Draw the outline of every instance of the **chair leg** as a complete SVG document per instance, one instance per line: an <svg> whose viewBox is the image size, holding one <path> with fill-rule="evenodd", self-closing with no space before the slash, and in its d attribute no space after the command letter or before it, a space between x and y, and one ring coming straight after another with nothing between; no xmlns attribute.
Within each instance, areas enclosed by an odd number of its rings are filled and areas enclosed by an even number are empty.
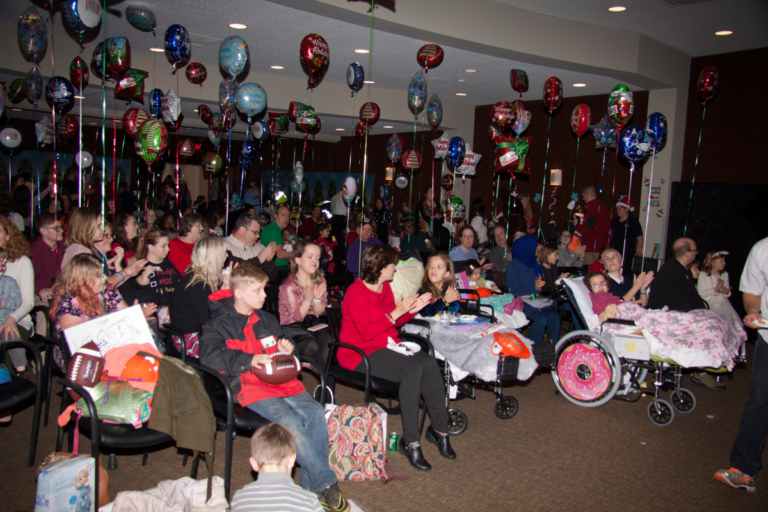
<svg viewBox="0 0 768 512"><path fill-rule="evenodd" d="M193 459L193 461L191 466L190 477L196 480L197 479L199 464L200 457L204 455L201 453L197 454ZM187 456L185 453L185 460Z"/></svg>
<svg viewBox="0 0 768 512"><path fill-rule="evenodd" d="M35 461L36 451L38 440L40 417L43 397L38 392L36 399L34 409L32 430L30 444L28 467L32 467ZM38 378L40 378L40 369L38 369Z"/></svg>
<svg viewBox="0 0 768 512"><path fill-rule="evenodd" d="M142 466L146 466L148 461L148 459L149 451L145 451L143 455L142 464Z"/></svg>
<svg viewBox="0 0 768 512"><path fill-rule="evenodd" d="M113 452L109 454L108 463L108 468L109 470L113 470L117 469L117 463L116 456Z"/></svg>
<svg viewBox="0 0 768 512"><path fill-rule="evenodd" d="M47 427L49 418L50 403L52 390L52 384L53 372L52 365L54 364L52 355L53 349L51 348L47 348L45 356L44 370L45 378L45 405L44 426Z"/></svg>
<svg viewBox="0 0 768 512"><path fill-rule="evenodd" d="M186 467L189 455L188 453L184 453L183 455L182 466L185 467Z"/></svg>
<svg viewBox="0 0 768 512"><path fill-rule="evenodd" d="M233 442L235 434L234 427L229 424L225 433L226 437L225 448L225 498L228 502L230 499L230 489L232 465Z"/></svg>

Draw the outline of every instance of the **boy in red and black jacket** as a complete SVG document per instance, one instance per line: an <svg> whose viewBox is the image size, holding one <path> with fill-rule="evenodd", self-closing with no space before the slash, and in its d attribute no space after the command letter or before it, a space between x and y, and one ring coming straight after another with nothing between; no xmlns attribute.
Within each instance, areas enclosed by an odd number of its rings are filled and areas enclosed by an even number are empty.
<svg viewBox="0 0 768 512"><path fill-rule="evenodd" d="M327 429L323 407L306 392L302 383L297 378L280 385L267 384L252 374L252 368L270 360L270 355L279 352L294 353L290 329L280 325L275 317L261 310L266 296L264 289L269 279L263 271L244 262L232 271L229 290L223 289L209 296L210 320L203 326L199 354L202 363L218 371L228 379L240 405L250 408L270 421L281 424L292 433L296 441L297 461L300 466L300 486L316 493L325 510L348 511L350 507L338 489L336 477L328 462L329 449Z"/></svg>

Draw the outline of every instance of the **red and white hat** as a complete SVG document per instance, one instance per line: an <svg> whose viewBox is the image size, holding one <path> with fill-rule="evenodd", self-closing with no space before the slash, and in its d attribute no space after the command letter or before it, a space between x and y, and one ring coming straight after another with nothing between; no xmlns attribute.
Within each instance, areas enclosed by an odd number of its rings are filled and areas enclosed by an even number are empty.
<svg viewBox="0 0 768 512"><path fill-rule="evenodd" d="M636 209L632 206L630 199L625 195L621 196L616 204L616 206L624 207L630 209L628 210L632 212Z"/></svg>

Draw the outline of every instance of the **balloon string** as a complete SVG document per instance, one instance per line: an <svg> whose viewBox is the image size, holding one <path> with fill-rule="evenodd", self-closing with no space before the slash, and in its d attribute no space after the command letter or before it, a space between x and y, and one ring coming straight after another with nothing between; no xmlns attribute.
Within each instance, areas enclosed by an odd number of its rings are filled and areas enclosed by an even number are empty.
<svg viewBox="0 0 768 512"><path fill-rule="evenodd" d="M363 168L362 188L361 197L361 203L363 214L365 214L366 199L365 195L366 191L366 182L367 160L368 132L368 124L366 120L366 125L364 145ZM362 248L363 244L361 242L358 247L358 262L362 261ZM361 223L358 227L362 230L362 219Z"/></svg>
<svg viewBox="0 0 768 512"><path fill-rule="evenodd" d="M643 261L641 265L641 272L644 272L644 267L646 251L646 246L648 238L648 228L650 215L652 195L653 187L653 183L654 167L656 155L656 150L657 149L653 148L653 156L651 160L651 170L649 184L649 188L648 201L646 209L646 217L644 234L643 241Z"/></svg>
<svg viewBox="0 0 768 512"><path fill-rule="evenodd" d="M547 144L545 157L544 170L542 181L542 185L541 200L539 220L538 230L538 234L541 234L541 219L543 215L544 197L548 164L548 156L550 145L550 136L552 115L549 116L547 139Z"/></svg>
<svg viewBox="0 0 768 512"><path fill-rule="evenodd" d="M508 199L507 228L507 238L509 233L509 228L511 227L511 223L513 213L511 211L511 201L514 193L516 195L516 188L517 187L513 188L514 178L513 174L510 171L510 179ZM500 182L500 176L497 185L497 195L498 191Z"/></svg>
<svg viewBox="0 0 768 512"><path fill-rule="evenodd" d="M245 178L245 168L242 164L242 156L241 159L241 173L240 194L241 198L243 194L243 186ZM246 128L246 134L245 141L244 145L247 144L249 137L250 122L248 122Z"/></svg>
<svg viewBox="0 0 768 512"><path fill-rule="evenodd" d="M374 16L375 0L371 0L371 10L369 40L369 45L368 60L369 80L373 80L372 58L373 54L373 48L372 50L373 42L373 34Z"/></svg>
<svg viewBox="0 0 768 512"><path fill-rule="evenodd" d="M577 137L577 141L576 158L574 166L573 180L572 181L571 198L575 190L575 186L577 171L577 167L579 150L581 137ZM567 227L570 227L573 213L573 209L569 209L569 215Z"/></svg>
<svg viewBox="0 0 768 512"><path fill-rule="evenodd" d="M116 109L113 115L113 172L112 191L113 205L116 205L116 191L117 163L117 123L116 118L117 116Z"/></svg>
<svg viewBox="0 0 768 512"><path fill-rule="evenodd" d="M699 154L702 136L703 132L704 122L706 111L706 103L704 103L703 106L702 122L697 144L697 149L695 161L694 168L689 195L689 199L683 236L686 236L688 224L688 220L690 215L690 210L692 202L693 191L695 183L696 171L698 165L699 159Z"/></svg>
<svg viewBox="0 0 768 512"><path fill-rule="evenodd" d="M227 160L227 165L225 193L226 193L225 202L225 226L229 229L228 216L229 218L230 198L230 181L231 175L230 171L231 157L231 126L228 126L227 131L228 131L228 135Z"/></svg>

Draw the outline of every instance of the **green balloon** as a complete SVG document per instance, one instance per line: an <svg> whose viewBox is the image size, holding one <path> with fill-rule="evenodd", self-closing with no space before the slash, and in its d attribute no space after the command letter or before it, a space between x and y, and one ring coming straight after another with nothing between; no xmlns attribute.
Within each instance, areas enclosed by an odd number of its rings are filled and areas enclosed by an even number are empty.
<svg viewBox="0 0 768 512"><path fill-rule="evenodd" d="M205 155L203 162L203 166L204 170L211 173L215 175L219 173L223 167L223 160L221 156L214 152L210 152Z"/></svg>
<svg viewBox="0 0 768 512"><path fill-rule="evenodd" d="M136 138L136 149L138 154L146 163L151 164L163 154L167 147L168 143L168 136L167 131L163 123L155 119L150 119L143 124L139 133Z"/></svg>

